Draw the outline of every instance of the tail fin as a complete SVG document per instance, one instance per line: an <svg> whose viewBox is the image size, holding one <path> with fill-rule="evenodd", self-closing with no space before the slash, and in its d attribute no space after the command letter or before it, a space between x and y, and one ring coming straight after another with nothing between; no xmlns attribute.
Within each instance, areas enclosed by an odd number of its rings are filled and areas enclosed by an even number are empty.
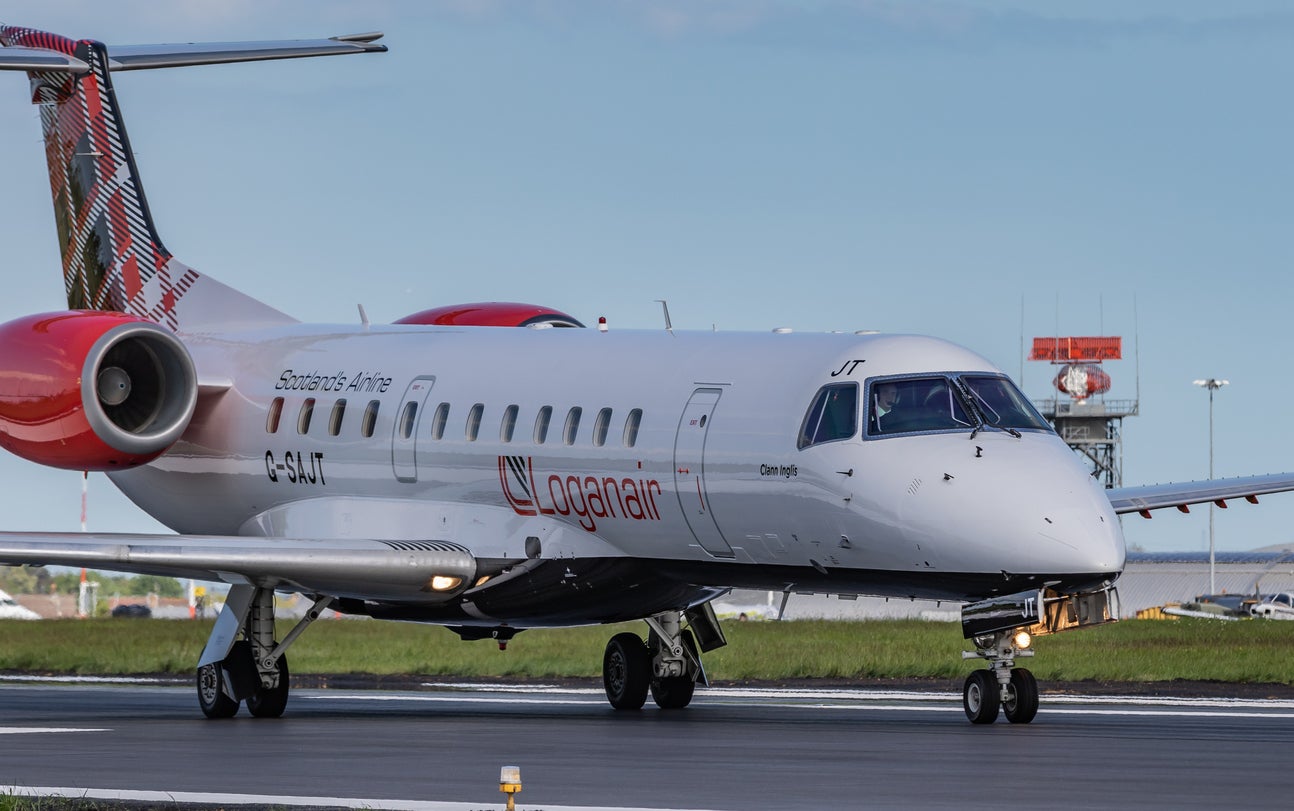
<svg viewBox="0 0 1294 811"><path fill-rule="evenodd" d="M61 36L24 28L0 25L0 69L26 70L30 79L33 103L40 108L69 308L128 312L172 328L190 331L238 325L291 323L294 319L179 262L167 251L158 235L148 207L112 85L110 71L339 54L386 51L385 46L372 44L381 34L365 34L328 40L109 47L92 40L75 41Z"/></svg>

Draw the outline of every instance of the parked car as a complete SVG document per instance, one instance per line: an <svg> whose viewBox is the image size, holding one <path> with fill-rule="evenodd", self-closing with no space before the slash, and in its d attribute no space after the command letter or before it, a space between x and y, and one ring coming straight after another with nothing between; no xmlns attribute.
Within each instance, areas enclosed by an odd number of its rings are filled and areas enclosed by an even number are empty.
<svg viewBox="0 0 1294 811"><path fill-rule="evenodd" d="M20 605L6 592L0 589L0 619L18 619L31 620L40 619L40 616L35 612Z"/></svg>
<svg viewBox="0 0 1294 811"><path fill-rule="evenodd" d="M147 605L139 604L119 604L111 610L111 617L134 618L150 618L152 615L152 611Z"/></svg>

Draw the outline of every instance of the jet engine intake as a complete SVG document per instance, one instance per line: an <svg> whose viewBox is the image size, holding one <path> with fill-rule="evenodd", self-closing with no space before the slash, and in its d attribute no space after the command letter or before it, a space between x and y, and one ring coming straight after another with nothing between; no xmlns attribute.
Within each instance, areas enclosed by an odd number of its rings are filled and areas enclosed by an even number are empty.
<svg viewBox="0 0 1294 811"><path fill-rule="evenodd" d="M29 316L0 325L0 446L26 459L53 467L79 470L112 471L149 462L169 449L187 429L197 402L197 375L187 348L172 332L152 322L124 313L93 311L66 311Z"/></svg>

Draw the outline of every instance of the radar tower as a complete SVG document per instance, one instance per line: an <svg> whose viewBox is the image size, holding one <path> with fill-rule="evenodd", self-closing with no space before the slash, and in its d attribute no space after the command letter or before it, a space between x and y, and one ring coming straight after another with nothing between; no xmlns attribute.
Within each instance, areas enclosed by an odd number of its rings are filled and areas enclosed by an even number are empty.
<svg viewBox="0 0 1294 811"><path fill-rule="evenodd" d="M1034 337L1029 361L1046 361L1059 368L1052 381L1056 390L1050 399L1035 400L1034 404L1053 425L1064 441L1091 464L1093 477L1099 479L1107 489L1122 486L1122 419L1138 415L1138 399L1107 399L1103 396L1111 389L1111 376L1101 367L1102 361L1122 359L1122 339L1117 336L1095 337Z"/></svg>

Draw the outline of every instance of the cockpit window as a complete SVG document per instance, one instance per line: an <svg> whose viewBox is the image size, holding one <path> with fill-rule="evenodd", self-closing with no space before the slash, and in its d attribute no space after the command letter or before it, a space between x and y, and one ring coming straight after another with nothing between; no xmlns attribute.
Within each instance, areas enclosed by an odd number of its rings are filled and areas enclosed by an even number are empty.
<svg viewBox="0 0 1294 811"><path fill-rule="evenodd" d="M803 449L811 445L853 437L857 432L858 412L858 387L855 383L824 385L816 395L805 416L797 447Z"/></svg>
<svg viewBox="0 0 1294 811"><path fill-rule="evenodd" d="M870 389L868 426L869 434L878 435L949 430L972 429L975 424L960 392L948 377L936 376L919 378L885 379L872 382Z"/></svg>
<svg viewBox="0 0 1294 811"><path fill-rule="evenodd" d="M1051 431L1051 427L1011 381L1005 378L967 375L960 378L973 399L975 408L980 412L986 424L994 427L1041 430Z"/></svg>

